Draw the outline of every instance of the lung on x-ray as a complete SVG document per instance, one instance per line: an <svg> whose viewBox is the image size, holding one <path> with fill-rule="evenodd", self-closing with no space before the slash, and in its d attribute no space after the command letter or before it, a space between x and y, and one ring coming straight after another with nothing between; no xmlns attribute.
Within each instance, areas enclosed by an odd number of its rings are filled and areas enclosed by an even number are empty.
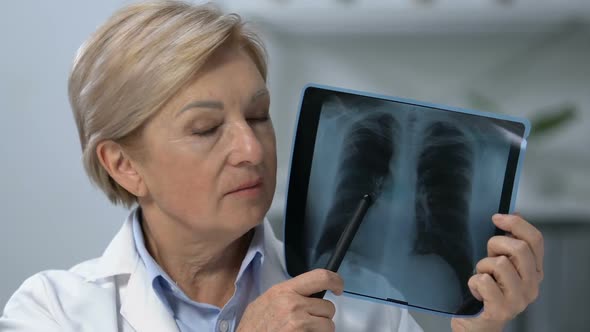
<svg viewBox="0 0 590 332"><path fill-rule="evenodd" d="M483 305L472 296L467 285L477 262L487 255L487 241L494 235L503 234L491 221L492 214L512 212L520 170L530 125L527 120L333 88L311 85L304 88L291 161L285 220L285 258L289 275L294 276L326 265L343 230L364 194L376 193L376 199L369 208L338 270L345 282L345 294L364 299L423 309L451 315L476 315Z"/></svg>

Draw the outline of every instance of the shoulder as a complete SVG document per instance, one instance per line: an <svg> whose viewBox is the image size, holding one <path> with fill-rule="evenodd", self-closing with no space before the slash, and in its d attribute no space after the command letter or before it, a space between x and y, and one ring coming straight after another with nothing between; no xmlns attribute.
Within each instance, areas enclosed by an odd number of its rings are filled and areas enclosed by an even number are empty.
<svg viewBox="0 0 590 332"><path fill-rule="evenodd" d="M99 260L96 258L79 263L68 270L48 270L37 273L25 280L13 296L13 298L21 294L32 294L40 296L50 297L58 294L62 296L68 293L79 293L82 287L87 287L92 284L88 279L95 274ZM66 293L61 290L70 290Z"/></svg>
<svg viewBox="0 0 590 332"><path fill-rule="evenodd" d="M8 301L0 318L0 330L5 331L34 331L41 330L41 326L48 331L57 331L62 329L59 322L60 300L59 298L60 292L56 289L64 287L68 284L75 286L79 281L75 274L67 271L62 271L53 270L38 273L26 279Z"/></svg>
<svg viewBox="0 0 590 332"><path fill-rule="evenodd" d="M37 273L26 279L13 295L7 304L8 309L10 306L21 302L21 300L34 298L38 300L46 300L39 303L46 302L52 298L58 296L63 296L69 293L79 293L81 287L85 287L88 283L86 279L92 272L96 265L96 259L92 259L76 265L68 270L48 270ZM61 292L64 290L68 290L68 292Z"/></svg>
<svg viewBox="0 0 590 332"><path fill-rule="evenodd" d="M49 270L37 273L25 280L8 301L0 318L0 331L62 331L73 322L71 313L76 311L78 315L83 316L85 312L96 309L95 301L106 295L104 285L94 282L90 282L86 279L96 267L96 258L79 264L68 270Z"/></svg>
<svg viewBox="0 0 590 332"><path fill-rule="evenodd" d="M95 274L99 268L100 264L100 258L94 258L82 262L75 265L68 270L63 272L67 272L73 276L77 276L81 278L87 278ZM58 274L56 273L56 277ZM52 271L47 271L50 272ZM59 271L54 271L55 272Z"/></svg>

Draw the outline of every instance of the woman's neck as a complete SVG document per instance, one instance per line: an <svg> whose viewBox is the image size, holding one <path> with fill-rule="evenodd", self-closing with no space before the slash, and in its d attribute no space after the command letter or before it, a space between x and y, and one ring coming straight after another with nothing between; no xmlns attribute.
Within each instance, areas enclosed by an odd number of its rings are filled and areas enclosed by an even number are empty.
<svg viewBox="0 0 590 332"><path fill-rule="evenodd" d="M144 213L142 227L146 248L153 258L187 296L197 302L211 304L221 308L226 304L235 292L235 283L238 273L251 241L254 230L251 230L237 239L225 241L219 239L215 239L192 236L184 229L176 229L172 224L163 222L150 222Z"/></svg>

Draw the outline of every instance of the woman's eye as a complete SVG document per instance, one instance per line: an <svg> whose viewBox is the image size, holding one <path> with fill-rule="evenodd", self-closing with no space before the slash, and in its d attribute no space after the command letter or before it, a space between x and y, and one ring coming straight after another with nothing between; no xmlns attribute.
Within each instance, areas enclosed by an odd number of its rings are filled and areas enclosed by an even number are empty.
<svg viewBox="0 0 590 332"><path fill-rule="evenodd" d="M215 126L208 129L200 130L195 130L191 133L194 135L205 137L210 136L216 133L216 132L219 127L220 126Z"/></svg>
<svg viewBox="0 0 590 332"><path fill-rule="evenodd" d="M248 119L248 122L259 123L268 121L271 118L267 115L259 117L253 117Z"/></svg>

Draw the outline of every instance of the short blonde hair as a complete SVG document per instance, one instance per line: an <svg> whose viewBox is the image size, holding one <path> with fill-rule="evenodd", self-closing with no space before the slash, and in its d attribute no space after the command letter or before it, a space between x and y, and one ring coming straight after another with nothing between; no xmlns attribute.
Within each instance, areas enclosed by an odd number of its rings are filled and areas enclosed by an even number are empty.
<svg viewBox="0 0 590 332"><path fill-rule="evenodd" d="M267 74L266 51L259 37L245 26L238 14L224 14L213 4L197 5L179 1L153 1L129 5L114 13L80 48L75 59L69 79L69 98L77 126L83 154L83 165L92 182L105 192L111 202L130 207L136 202L136 197L114 181L100 163L96 150L98 143L107 140L123 143L128 139L135 137L147 121L153 116L194 77L215 51L228 44L238 44L250 55L265 80Z"/></svg>

